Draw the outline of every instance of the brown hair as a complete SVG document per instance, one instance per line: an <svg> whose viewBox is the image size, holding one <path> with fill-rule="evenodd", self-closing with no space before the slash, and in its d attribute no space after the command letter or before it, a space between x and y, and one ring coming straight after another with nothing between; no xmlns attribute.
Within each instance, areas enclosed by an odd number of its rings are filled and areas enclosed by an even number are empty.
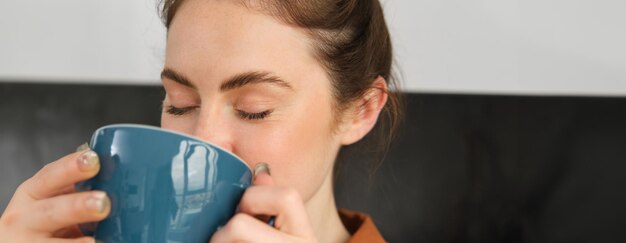
<svg viewBox="0 0 626 243"><path fill-rule="evenodd" d="M367 135L378 137L367 139L381 156L378 163L373 164L374 170L379 166L399 125L402 115L402 105L398 84L392 73L392 47L390 37L379 0L282 0L238 0L237 3L249 8L262 11L288 24L299 27L304 28L311 37L316 57L325 68L333 86L333 94L335 98L336 110L340 114L370 91L373 83L378 76L382 76L386 81L389 88L388 99L375 130ZM161 18L168 29L183 0L161 0L160 6Z"/></svg>

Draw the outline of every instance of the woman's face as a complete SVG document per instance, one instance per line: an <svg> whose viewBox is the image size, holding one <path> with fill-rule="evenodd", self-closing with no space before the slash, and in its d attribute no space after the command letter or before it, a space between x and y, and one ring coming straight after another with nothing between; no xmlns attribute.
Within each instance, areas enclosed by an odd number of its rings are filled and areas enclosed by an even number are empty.
<svg viewBox="0 0 626 243"><path fill-rule="evenodd" d="M163 128L174 130L193 135L216 144L238 155L252 167L259 162L265 162L270 165L273 178L276 184L295 188L307 200L319 189L323 181L331 174L332 166L341 143L341 132L334 132L335 126L332 107L331 84L323 68L314 57L306 35L296 28L283 24L272 17L225 1L202 1L193 0L185 2L177 12L168 32L165 65L162 80L166 93L161 121Z"/></svg>

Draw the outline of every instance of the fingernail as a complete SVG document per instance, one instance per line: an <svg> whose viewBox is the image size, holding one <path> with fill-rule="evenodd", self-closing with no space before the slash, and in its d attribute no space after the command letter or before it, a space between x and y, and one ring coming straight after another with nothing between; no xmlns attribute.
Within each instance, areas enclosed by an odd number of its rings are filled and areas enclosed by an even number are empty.
<svg viewBox="0 0 626 243"><path fill-rule="evenodd" d="M256 179L256 176L261 175L259 174L265 173L269 175L271 175L271 173L270 168L268 164L263 162L262 162L255 164L254 172L254 176Z"/></svg>
<svg viewBox="0 0 626 243"><path fill-rule="evenodd" d="M99 164L99 159L97 155L94 151L89 150L81 155L78 159L77 164L78 162L78 166L81 171L89 171L93 170L97 168Z"/></svg>
<svg viewBox="0 0 626 243"><path fill-rule="evenodd" d="M89 143L85 143L81 144L81 145L77 147L76 152L79 152L89 150L90 148L88 144Z"/></svg>
<svg viewBox="0 0 626 243"><path fill-rule="evenodd" d="M105 192L97 191L98 192L93 192L91 196L90 197L86 199L85 204L86 208L94 212L98 213L102 213L106 211L110 205L110 202Z"/></svg>

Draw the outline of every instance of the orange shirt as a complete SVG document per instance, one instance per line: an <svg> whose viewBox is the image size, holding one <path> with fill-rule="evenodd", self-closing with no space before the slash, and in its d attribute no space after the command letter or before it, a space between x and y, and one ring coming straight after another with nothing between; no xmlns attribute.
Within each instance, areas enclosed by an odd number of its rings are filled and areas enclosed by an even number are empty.
<svg viewBox="0 0 626 243"><path fill-rule="evenodd" d="M342 222L348 231L352 236L348 242L349 243L382 243L386 242L372 220L368 215L343 209L339 209L339 214Z"/></svg>

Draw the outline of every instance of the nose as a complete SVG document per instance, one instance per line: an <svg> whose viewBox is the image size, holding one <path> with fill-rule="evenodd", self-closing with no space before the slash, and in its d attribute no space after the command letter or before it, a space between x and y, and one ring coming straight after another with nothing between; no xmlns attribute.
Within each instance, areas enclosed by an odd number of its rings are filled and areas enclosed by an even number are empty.
<svg viewBox="0 0 626 243"><path fill-rule="evenodd" d="M235 153L233 143L232 129L227 122L224 117L216 114L208 114L208 112L200 115L196 123L194 128L193 135L201 139L210 143L218 146L232 153Z"/></svg>

